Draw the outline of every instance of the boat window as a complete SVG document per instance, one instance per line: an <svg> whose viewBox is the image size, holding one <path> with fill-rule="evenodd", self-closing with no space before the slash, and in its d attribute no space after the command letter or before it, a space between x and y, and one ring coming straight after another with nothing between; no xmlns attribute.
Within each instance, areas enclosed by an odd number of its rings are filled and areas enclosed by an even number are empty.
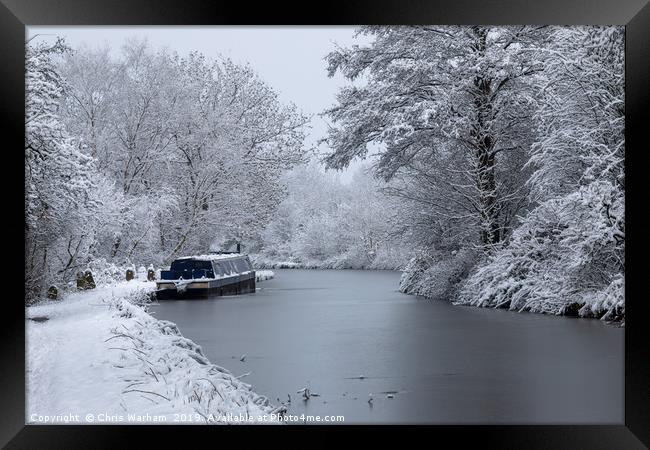
<svg viewBox="0 0 650 450"><path fill-rule="evenodd" d="M179 259L172 262L170 269L172 271L191 271L195 269L205 270L209 272L213 269L210 261L197 260L187 259Z"/></svg>
<svg viewBox="0 0 650 450"><path fill-rule="evenodd" d="M215 262L214 265L214 270L216 275L225 275L225 270L221 262Z"/></svg>
<svg viewBox="0 0 650 450"><path fill-rule="evenodd" d="M245 272L250 270L246 259L241 258L241 259L236 260L235 262L238 272Z"/></svg>
<svg viewBox="0 0 650 450"><path fill-rule="evenodd" d="M223 261L224 266L228 274L231 274L237 272L237 271L233 265L232 261Z"/></svg>

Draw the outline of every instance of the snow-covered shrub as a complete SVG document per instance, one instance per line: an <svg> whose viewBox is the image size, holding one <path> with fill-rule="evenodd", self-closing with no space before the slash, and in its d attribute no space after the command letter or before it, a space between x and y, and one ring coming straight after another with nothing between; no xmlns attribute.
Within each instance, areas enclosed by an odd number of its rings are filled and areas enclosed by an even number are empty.
<svg viewBox="0 0 650 450"><path fill-rule="evenodd" d="M584 317L599 317L603 320L614 321L623 321L625 317L625 282L623 276L617 276L608 286L601 290L585 295L585 305L578 311L579 316Z"/></svg>
<svg viewBox="0 0 650 450"><path fill-rule="evenodd" d="M268 280L273 279L275 275L273 271L271 270L257 270L255 273L256 278L256 282L264 281Z"/></svg>
<svg viewBox="0 0 650 450"><path fill-rule="evenodd" d="M261 269L275 269L298 268L304 268L302 264L295 261L279 259L275 259L273 256L256 254L250 254L249 258L253 266L256 270Z"/></svg>
<svg viewBox="0 0 650 450"><path fill-rule="evenodd" d="M459 284L467 275L477 260L477 253L469 249L461 249L450 253L438 251L433 254L421 253L417 255L408 263L400 280L400 291L406 293L437 299L448 299L453 297Z"/></svg>
<svg viewBox="0 0 650 450"><path fill-rule="evenodd" d="M433 258L429 253L421 251L416 254L407 264L401 276L399 289L401 292L419 295L420 289L420 284L424 277L426 270L432 266L434 262Z"/></svg>
<svg viewBox="0 0 650 450"><path fill-rule="evenodd" d="M492 256L486 264L478 268L467 280L461 289L458 302L478 306L508 308L512 310L584 316L621 320L624 316L623 278L624 274L624 207L622 194L609 182L595 182L562 198L548 200L532 211L514 233L509 245Z"/></svg>
<svg viewBox="0 0 650 450"><path fill-rule="evenodd" d="M413 256L413 252L408 246L379 245L373 259L368 268L372 269L393 270L404 270L406 266Z"/></svg>
<svg viewBox="0 0 650 450"><path fill-rule="evenodd" d="M348 249L339 255L329 258L328 265L334 269L357 269L369 267L375 254L370 253L361 245L351 245Z"/></svg>
<svg viewBox="0 0 650 450"><path fill-rule="evenodd" d="M124 280L124 274L127 268L108 261L104 258L99 258L89 262L87 265L87 269L91 271L95 280L98 285L107 285Z"/></svg>
<svg viewBox="0 0 650 450"><path fill-rule="evenodd" d="M154 299L155 294L152 287L142 287L130 291L125 295L124 299L130 303L137 306L145 307L151 303Z"/></svg>

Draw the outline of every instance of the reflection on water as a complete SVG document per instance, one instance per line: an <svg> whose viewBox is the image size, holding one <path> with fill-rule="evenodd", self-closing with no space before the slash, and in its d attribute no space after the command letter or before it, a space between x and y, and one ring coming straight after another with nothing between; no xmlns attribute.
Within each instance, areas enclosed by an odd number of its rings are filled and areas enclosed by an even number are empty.
<svg viewBox="0 0 650 450"><path fill-rule="evenodd" d="M177 323L183 335L200 344L209 359L238 375L252 372L242 379L277 404L291 397L290 414L345 415L345 423L610 423L623 424L624 330L595 321L454 306L446 302L434 302L396 292L400 273L387 271L307 270L277 269L275 279L259 283L256 294L200 300L165 301L153 307L154 316ZM305 387L318 394L305 401L297 391Z"/></svg>

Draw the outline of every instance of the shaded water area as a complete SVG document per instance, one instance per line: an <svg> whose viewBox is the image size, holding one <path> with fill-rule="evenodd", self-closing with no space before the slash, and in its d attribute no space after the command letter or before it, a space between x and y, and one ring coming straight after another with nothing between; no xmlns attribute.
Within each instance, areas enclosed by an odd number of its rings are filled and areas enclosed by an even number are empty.
<svg viewBox="0 0 650 450"><path fill-rule="evenodd" d="M155 317L176 322L184 336L198 343L213 363L223 366L237 376L250 372L243 380L277 404L291 396L290 415L343 415L346 423L478 423L495 424L624 423L624 329L597 321L458 306L442 301L433 301L398 293L399 272L381 271L275 269L276 279L258 283L256 294L198 300L162 301L151 309ZM321 395L305 401L296 392L304 386ZM372 392L372 404L367 403Z"/></svg>

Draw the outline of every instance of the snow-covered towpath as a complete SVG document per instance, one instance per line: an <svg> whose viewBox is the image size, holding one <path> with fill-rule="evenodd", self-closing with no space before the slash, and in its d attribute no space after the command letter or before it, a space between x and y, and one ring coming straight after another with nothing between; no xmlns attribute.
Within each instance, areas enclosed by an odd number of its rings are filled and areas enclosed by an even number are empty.
<svg viewBox="0 0 650 450"><path fill-rule="evenodd" d="M28 423L150 423L154 422L177 423L237 423L255 421L270 422L279 410L270 405L268 399L253 392L251 387L221 367L211 364L203 355L200 347L182 336L173 323L156 319L131 302L142 300L155 284L132 281L84 292L70 294L61 301L50 302L26 309L27 368L26 395Z"/></svg>

